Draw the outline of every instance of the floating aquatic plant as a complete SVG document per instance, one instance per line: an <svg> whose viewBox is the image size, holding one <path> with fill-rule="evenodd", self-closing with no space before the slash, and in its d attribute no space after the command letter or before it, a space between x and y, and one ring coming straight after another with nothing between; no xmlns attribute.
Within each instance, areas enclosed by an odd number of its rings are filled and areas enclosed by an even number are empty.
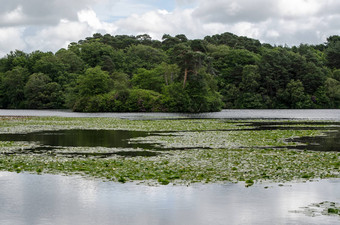
<svg viewBox="0 0 340 225"><path fill-rule="evenodd" d="M285 149L285 146L294 144L285 140L292 137L321 135L325 130L249 130L254 127L250 121L202 120L127 120L112 118L79 118L35 117L33 118L10 118L0 125L0 133L27 133L31 132L72 129L104 129L145 131L150 132L150 136L130 139L130 141L136 143L153 143L158 149L90 147L56 147L44 153L33 152L28 154L28 149L39 147L39 143L23 142L0 142L0 170L19 172L77 174L125 183L131 181L155 183L166 185L171 183L176 184L189 184L195 182L209 183L216 182L244 182L248 186L263 180L282 182L301 179L306 180L317 178L323 178L340 177L340 153L334 152L316 152ZM134 157L127 157L122 154L112 154L107 158L95 157L95 155L122 152L144 152L147 151L162 153L149 157L138 154ZM26 154L17 154L18 150ZM278 146L284 147L280 149L274 148Z"/></svg>

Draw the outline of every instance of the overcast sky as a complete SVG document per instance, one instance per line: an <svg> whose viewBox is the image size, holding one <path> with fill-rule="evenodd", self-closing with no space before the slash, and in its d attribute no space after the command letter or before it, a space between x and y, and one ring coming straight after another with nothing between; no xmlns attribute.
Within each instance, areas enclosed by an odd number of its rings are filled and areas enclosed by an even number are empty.
<svg viewBox="0 0 340 225"><path fill-rule="evenodd" d="M297 45L301 43L318 44L325 42L327 37L331 35L340 35L340 0L191 0L146 0L142 1L134 0L0 0L0 56L4 56L12 50L18 49L29 53L35 50L50 51L55 51L61 48L66 48L70 42L76 42L95 33L109 33L113 35L122 34L134 35L148 33L155 39L160 39L163 34L184 34L191 39L219 33L228 32L257 39L263 42L280 45Z"/></svg>

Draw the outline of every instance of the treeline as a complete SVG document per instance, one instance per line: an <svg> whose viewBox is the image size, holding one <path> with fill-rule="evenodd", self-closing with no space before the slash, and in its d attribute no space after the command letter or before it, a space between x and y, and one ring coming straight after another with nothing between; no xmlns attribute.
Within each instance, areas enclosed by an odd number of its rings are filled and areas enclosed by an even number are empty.
<svg viewBox="0 0 340 225"><path fill-rule="evenodd" d="M96 34L77 43L71 43L67 49L60 49L57 53L36 51L28 54L17 50L0 59L0 108L54 109L69 108L75 111L92 112L162 111L195 112L218 111L225 107L231 109L238 108L242 109L255 108L263 109L272 108L340 108L340 36L330 36L326 43L318 45L302 45L292 47L263 44L257 40L228 33L224 33L194 40L188 40L186 36L181 34L176 36L164 35L161 41L151 39L149 35L128 36L122 35Z"/></svg>

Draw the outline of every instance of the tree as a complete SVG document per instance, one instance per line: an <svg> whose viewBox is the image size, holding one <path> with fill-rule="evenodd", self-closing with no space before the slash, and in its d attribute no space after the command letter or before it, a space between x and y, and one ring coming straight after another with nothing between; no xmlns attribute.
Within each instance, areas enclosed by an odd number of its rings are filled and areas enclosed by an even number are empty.
<svg viewBox="0 0 340 225"><path fill-rule="evenodd" d="M263 94L267 95L272 99L276 98L276 93L281 89L285 89L286 86L290 79L295 79L292 74L290 74L291 69L291 65L290 54L287 49L279 48L273 49L267 49L263 52L261 60L258 64L261 77L261 82L263 89L264 93ZM274 105L271 105L270 108L274 107Z"/></svg>
<svg viewBox="0 0 340 225"><path fill-rule="evenodd" d="M125 103L125 108L126 106L127 111L134 112L139 112L162 111L162 107L161 102L162 95L159 93L155 92L151 90L136 89L132 89L129 94L128 98Z"/></svg>
<svg viewBox="0 0 340 225"><path fill-rule="evenodd" d="M113 81L113 89L119 92L124 91L128 89L130 85L130 80L128 75L124 73L120 72L115 72L110 76Z"/></svg>
<svg viewBox="0 0 340 225"><path fill-rule="evenodd" d="M241 49L231 49L226 46L217 46L217 48L210 54L213 59L213 67L218 71L219 79L223 80L224 83L232 83L238 86L242 79L242 75L243 67L247 65L255 65L259 60L259 56L247 50Z"/></svg>
<svg viewBox="0 0 340 225"><path fill-rule="evenodd" d="M25 98L24 93L24 87L29 75L28 70L19 66L18 66L7 72L3 74L2 80L0 88L2 93L2 100L1 100L3 108L23 108L24 106L24 102Z"/></svg>
<svg viewBox="0 0 340 225"><path fill-rule="evenodd" d="M340 108L338 93L340 78L340 35L330 36L325 44L313 45L303 44L291 47L273 46L269 44L262 44L257 40L228 33L217 34L200 39L189 40L184 34L174 35L164 34L161 41L153 40L149 34L134 35L113 35L96 33L89 37L70 44L67 49L61 49L55 53L36 51L28 54L18 50L12 51L0 60L0 108L22 108L26 107L53 108L66 106L81 111L111 110L118 111L130 110L125 105L128 99L134 99L139 101L161 103L162 110L194 112L217 110L221 107L236 108ZM139 94L144 96L140 98L135 97Z"/></svg>
<svg viewBox="0 0 340 225"><path fill-rule="evenodd" d="M173 37L172 36L168 34L164 34L162 37L162 47L164 51L165 49L165 51L170 49L171 48L172 48L177 44L181 43L182 41L186 42L186 40L187 40L185 36Z"/></svg>
<svg viewBox="0 0 340 225"><path fill-rule="evenodd" d="M261 94L248 92L242 92L238 97L235 102L235 107L239 109L258 109L265 108L265 106Z"/></svg>
<svg viewBox="0 0 340 225"><path fill-rule="evenodd" d="M144 45L148 45L151 46L152 44L152 39L150 35L146 34L140 34L142 35L137 35L136 38L140 43L140 44Z"/></svg>
<svg viewBox="0 0 340 225"><path fill-rule="evenodd" d="M65 65L64 67L68 73L79 73L83 72L84 68L84 61L77 55L72 51L64 49L59 49L61 50L57 51L55 55L60 62Z"/></svg>
<svg viewBox="0 0 340 225"><path fill-rule="evenodd" d="M285 101L288 106L293 109L310 108L311 106L311 101L309 96L305 94L305 93L303 85L301 81L297 80L291 80L287 85L286 89L285 89L283 94L282 94Z"/></svg>
<svg viewBox="0 0 340 225"><path fill-rule="evenodd" d="M79 83L78 87L80 96L92 96L109 92L112 87L112 81L108 73L104 71L98 66L94 68L90 68L86 70L84 75L80 76L78 82Z"/></svg>
<svg viewBox="0 0 340 225"><path fill-rule="evenodd" d="M257 92L258 89L260 85L259 82L261 77L259 73L259 69L257 65L245 65L247 66L243 67L242 76L242 80L240 84L240 87L243 92Z"/></svg>
<svg viewBox="0 0 340 225"><path fill-rule="evenodd" d="M12 51L4 58L1 60L0 65L0 72L5 72L13 69L16 67L20 67L24 68L27 66L28 60L28 55L22 51L16 50L14 52Z"/></svg>
<svg viewBox="0 0 340 225"><path fill-rule="evenodd" d="M317 47L305 44L300 44L298 48L296 47L295 46L296 50L294 51L294 47L293 46L293 51L297 53L298 53L305 58L307 62L310 62L320 67L324 66L326 63L326 61L324 53L316 48Z"/></svg>
<svg viewBox="0 0 340 225"><path fill-rule="evenodd" d="M329 63L327 63L329 67L337 69L340 69L340 36L336 35L332 36L330 36L327 40L326 58L328 62Z"/></svg>
<svg viewBox="0 0 340 225"><path fill-rule="evenodd" d="M260 77L259 70L257 65L247 65L243 67L242 76L242 80L239 86L241 92L235 102L235 106L238 108L265 108L265 107L262 96L259 93L260 82Z"/></svg>
<svg viewBox="0 0 340 225"><path fill-rule="evenodd" d="M150 46L142 45L132 45L134 46L130 46L127 50L126 57L126 64L127 64L125 72L131 75L138 70L136 69L143 68L149 70L154 68L163 62L167 61L167 56L163 50L154 48Z"/></svg>
<svg viewBox="0 0 340 225"><path fill-rule="evenodd" d="M157 70L153 69L154 70L147 70L143 68L139 68L136 73L132 76L131 82L134 88L139 89L143 89L152 90L160 93L161 92L164 85L164 83L163 74L159 74Z"/></svg>
<svg viewBox="0 0 340 225"><path fill-rule="evenodd" d="M61 89L60 85L57 83L52 81L46 74L40 73L35 73L30 76L29 79L24 88L24 92L26 99L26 107L36 109L55 109L62 108L64 103L64 98Z"/></svg>
<svg viewBox="0 0 340 225"><path fill-rule="evenodd" d="M44 56L40 59L36 61L35 65L33 67L34 72L37 73L44 73L44 74L49 76L53 82L57 82L58 83L62 80L65 75L67 68L67 66L53 54L49 54L49 55Z"/></svg>
<svg viewBox="0 0 340 225"><path fill-rule="evenodd" d="M299 68L297 68L294 70L297 74L297 79L299 79L302 83L304 87L306 93L311 94L312 94L318 90L318 88L322 86L325 82L327 75L326 77L326 72L323 68L319 67L317 67L314 63L310 62L303 62L299 64Z"/></svg>
<svg viewBox="0 0 340 225"><path fill-rule="evenodd" d="M104 44L98 41L93 41L91 42L85 43L81 45L80 50L80 56L82 59L88 66L93 67L99 66L102 62L103 61L103 57L110 57L114 55L114 51L115 51L111 46Z"/></svg>
<svg viewBox="0 0 340 225"><path fill-rule="evenodd" d="M340 81L334 80L336 79L328 78L325 83L326 91L327 94L330 99L332 104L332 108L340 108Z"/></svg>
<svg viewBox="0 0 340 225"><path fill-rule="evenodd" d="M204 40L215 45L226 45L232 48L233 49L245 49L252 52L257 53L260 51L261 43L257 40L245 37L239 37L236 35L231 33L225 32L227 33L212 35L214 36L205 36Z"/></svg>
<svg viewBox="0 0 340 225"><path fill-rule="evenodd" d="M174 59L177 64L181 68L183 75L183 88L185 88L187 80L190 79L190 75L197 75L199 69L201 69L204 65L205 55L201 52L197 51L193 51L188 45L181 43L182 44L177 44L174 48L173 55Z"/></svg>
<svg viewBox="0 0 340 225"><path fill-rule="evenodd" d="M177 64L168 64L164 62L163 61L160 65L155 68L155 70L157 70L159 74L163 74L164 80L165 85L168 85L174 82L178 78L180 70Z"/></svg>
<svg viewBox="0 0 340 225"><path fill-rule="evenodd" d="M333 71L333 78L338 81L340 82L340 69Z"/></svg>

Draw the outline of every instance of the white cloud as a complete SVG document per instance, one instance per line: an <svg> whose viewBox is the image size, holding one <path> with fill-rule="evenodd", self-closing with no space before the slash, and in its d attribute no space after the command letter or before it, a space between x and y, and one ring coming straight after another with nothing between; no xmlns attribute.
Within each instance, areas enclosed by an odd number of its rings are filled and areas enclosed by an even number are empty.
<svg viewBox="0 0 340 225"><path fill-rule="evenodd" d="M17 28L19 27L0 28L0 58L11 51L16 49L30 52L35 50L50 51L56 51L62 48L66 48L70 42L77 42L77 41L93 35L93 34L98 32L105 33L114 33L117 28L113 23L108 23L100 21L97 17L96 13L92 10L88 9L78 12L78 21L70 21L66 19L60 19L59 23L55 26L47 26L39 27L38 31L34 32L25 32L29 34L24 35L25 31L25 27Z"/></svg>
<svg viewBox="0 0 340 225"><path fill-rule="evenodd" d="M103 33L136 35L146 33L155 39L161 39L164 33L174 35L183 33L189 38L202 38L207 35L229 32L258 39L263 42L274 44L282 44L297 45L303 43L317 44L325 41L328 36L340 33L340 0L216 0L212 1L202 0L147 0L143 1L133 0L79 0L75 1L63 0L0 0L0 55L15 49L21 49L28 52L38 49L44 51L50 50L55 51L71 42L80 40L97 32Z"/></svg>
<svg viewBox="0 0 340 225"><path fill-rule="evenodd" d="M22 36L24 29L22 28L0 28L0 57L1 57L7 54L11 51L23 49L25 48L25 43L22 38Z"/></svg>
<svg viewBox="0 0 340 225"><path fill-rule="evenodd" d="M78 19L80 23L85 23L91 28L93 32L101 32L112 33L117 30L117 28L114 24L100 21L99 19L94 11L90 9L85 9L87 10L82 10L79 12L78 13Z"/></svg>
<svg viewBox="0 0 340 225"><path fill-rule="evenodd" d="M25 18L22 12L22 6L19 5L18 7L11 11L7 12L0 16L0 24L14 25L22 23L25 19Z"/></svg>
<svg viewBox="0 0 340 225"><path fill-rule="evenodd" d="M275 1L269 0L256 0L258 1L240 0L237 1L233 0L216 0L212 5L210 1L204 1L202 0L195 11L194 16L201 19L206 22L216 22L232 24L232 23L247 22L258 22L263 21L271 17L275 14Z"/></svg>
<svg viewBox="0 0 340 225"><path fill-rule="evenodd" d="M89 29L88 25L84 23L75 22L71 22L66 20L61 20L57 26L52 26L42 29L36 33L25 38L27 44L27 48L32 50L37 49L45 51L49 50L50 51L56 51L63 47L65 48L71 42L82 39L84 36L88 36L92 34L91 29Z"/></svg>
<svg viewBox="0 0 340 225"><path fill-rule="evenodd" d="M317 15L320 10L321 10L322 6L324 3L322 1L318 0L293 0L295 1L279 0L278 3L279 14L278 15L288 19L303 18L304 18Z"/></svg>
<svg viewBox="0 0 340 225"><path fill-rule="evenodd" d="M65 19L61 19L57 26L50 26L43 29L33 35L26 37L25 40L28 45L28 49L39 49L56 51L61 48L66 48L68 44L75 41L76 42L79 40L92 35L93 34L98 32L107 33L113 33L116 29L115 25L110 23L102 22L97 18L96 14L93 10L87 9L88 10L83 10L78 13L78 21L69 21Z"/></svg>
<svg viewBox="0 0 340 225"><path fill-rule="evenodd" d="M75 1L65 0L5 0L0 0L0 18L2 19L0 22L0 26L11 26L15 25L19 26L28 25L55 25L59 23L60 19L67 19L72 21L77 20L77 12L82 9L83 9L101 0L77 0Z"/></svg>
<svg viewBox="0 0 340 225"><path fill-rule="evenodd" d="M215 0L214 2L202 0L176 0L178 5L192 4L196 3L196 7L186 8L178 8L171 12L155 10L141 14L135 14L115 22L118 33L131 34L148 33L154 38L159 39L165 33L176 35L174 34L184 33L190 38L202 38L207 35L212 35L217 33L230 32L240 35L258 39L263 42L278 44L298 45L302 43L318 44L324 42L328 36L340 33L339 11L333 11L333 15L324 11L334 7L340 9L340 4L333 0L317 1L319 0L261 0L252 1L244 0Z"/></svg>
<svg viewBox="0 0 340 225"><path fill-rule="evenodd" d="M101 13L98 13L98 17L102 20L106 21L113 20L117 20L119 19L128 17L135 14L139 15L152 11L157 10L157 7L156 7L152 5L151 4L156 1L150 0L146 1L130 0L121 0L115 1L103 0L100 4L94 5L93 10L94 10Z"/></svg>
<svg viewBox="0 0 340 225"><path fill-rule="evenodd" d="M165 10L161 10L153 11L140 15L135 14L125 19L122 19L116 22L118 28L117 32L120 33L131 34L135 34L148 33L152 37L156 39L161 39L164 33L169 34L192 33L192 34L196 33L200 30L197 25L201 25L194 20L193 20L191 15L193 10L189 9L185 10L176 10L172 12L168 12Z"/></svg>

